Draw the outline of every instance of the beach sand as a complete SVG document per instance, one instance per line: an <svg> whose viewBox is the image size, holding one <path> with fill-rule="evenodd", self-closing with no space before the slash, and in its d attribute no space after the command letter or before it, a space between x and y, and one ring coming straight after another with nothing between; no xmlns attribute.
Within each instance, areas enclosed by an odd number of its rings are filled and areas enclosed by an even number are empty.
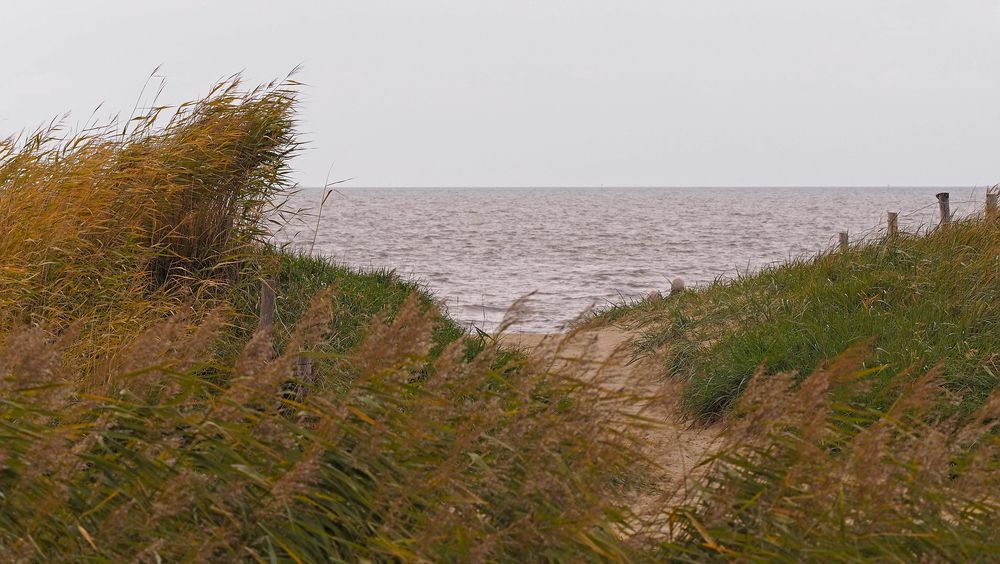
<svg viewBox="0 0 1000 564"><path fill-rule="evenodd" d="M636 358L630 343L638 334L610 326L565 333L546 334L532 333L512 333L500 337L503 343L526 349L537 361L549 363L553 371L565 370L581 378L596 382L601 386L634 399L622 411L649 421L649 428L643 430L644 453L657 465L649 491L635 498L633 509L638 515L650 517L654 508L663 506L662 500L684 491L696 473L692 468L718 445L719 426L694 426L681 420L678 403L682 383L665 378L660 360L652 357Z"/></svg>

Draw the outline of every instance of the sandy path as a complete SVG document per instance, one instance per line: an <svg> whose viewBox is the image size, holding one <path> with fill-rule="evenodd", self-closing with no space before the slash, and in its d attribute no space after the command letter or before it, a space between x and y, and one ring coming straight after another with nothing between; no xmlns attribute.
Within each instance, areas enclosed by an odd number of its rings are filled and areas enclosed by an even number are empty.
<svg viewBox="0 0 1000 564"><path fill-rule="evenodd" d="M509 334L502 337L504 343L525 348L534 356L544 362L553 362L553 369L565 368L584 378L590 378L615 391L624 391L636 398L634 406L629 406L628 411L651 421L653 425L643 432L647 456L658 465L658 469L648 494L639 496L633 508L639 515L648 514L661 504L662 498L684 489L692 476L692 469L712 448L720 431L715 427L699 428L679 421L677 405L681 384L664 379L661 366L655 359L647 358L634 361L629 341L636 335L613 327L603 327L569 334Z"/></svg>

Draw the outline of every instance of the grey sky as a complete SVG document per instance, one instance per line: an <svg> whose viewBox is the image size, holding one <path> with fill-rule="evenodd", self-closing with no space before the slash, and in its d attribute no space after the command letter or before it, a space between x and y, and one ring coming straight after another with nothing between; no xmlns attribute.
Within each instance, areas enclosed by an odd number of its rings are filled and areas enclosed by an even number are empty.
<svg viewBox="0 0 1000 564"><path fill-rule="evenodd" d="M128 114L148 73L159 64L168 81L164 101L176 102L202 94L214 80L243 69L250 82L267 81L303 63L302 128L310 149L295 165L303 184L321 184L331 162L334 178L357 177L352 185L964 185L1000 182L1000 3L994 0L928 1L691 0L687 1L427 1L241 2L152 1L7 2L0 17L0 130L5 136L71 109L71 123L85 119L98 104Z"/></svg>

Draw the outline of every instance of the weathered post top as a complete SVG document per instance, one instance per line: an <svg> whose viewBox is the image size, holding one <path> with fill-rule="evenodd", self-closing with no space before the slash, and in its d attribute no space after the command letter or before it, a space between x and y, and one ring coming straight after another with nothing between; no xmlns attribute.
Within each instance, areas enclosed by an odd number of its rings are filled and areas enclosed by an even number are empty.
<svg viewBox="0 0 1000 564"><path fill-rule="evenodd" d="M951 223L950 205L949 201L950 195L948 192L942 192L935 195L939 203L940 219L940 225L944 226Z"/></svg>
<svg viewBox="0 0 1000 564"><path fill-rule="evenodd" d="M685 285L684 280L680 277L675 277L672 281L671 279L670 295L674 295L679 294L685 290Z"/></svg>
<svg viewBox="0 0 1000 564"><path fill-rule="evenodd" d="M896 237L898 234L898 212L887 212L887 219L888 227L887 232L889 237L892 238Z"/></svg>

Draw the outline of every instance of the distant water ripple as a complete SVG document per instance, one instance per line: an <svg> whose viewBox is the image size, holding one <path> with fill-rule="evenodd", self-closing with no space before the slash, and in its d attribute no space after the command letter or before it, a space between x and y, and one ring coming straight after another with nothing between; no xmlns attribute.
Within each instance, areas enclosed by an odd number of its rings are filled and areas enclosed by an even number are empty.
<svg viewBox="0 0 1000 564"><path fill-rule="evenodd" d="M356 267L387 267L422 282L446 303L452 317L487 330L494 329L514 300L533 292L514 331L553 332L588 308L669 288L670 278L681 275L690 286L795 257L807 256L834 245L838 231L849 231L853 240L883 225L886 211L900 211L900 228L909 231L936 221L935 188L356 188L342 188L326 204L316 239L316 253ZM278 236L300 250L309 250L315 216L289 228ZM951 188L952 208L959 215L973 211L975 197L982 199L982 190ZM315 207L321 198L320 190L302 190L292 206Z"/></svg>

